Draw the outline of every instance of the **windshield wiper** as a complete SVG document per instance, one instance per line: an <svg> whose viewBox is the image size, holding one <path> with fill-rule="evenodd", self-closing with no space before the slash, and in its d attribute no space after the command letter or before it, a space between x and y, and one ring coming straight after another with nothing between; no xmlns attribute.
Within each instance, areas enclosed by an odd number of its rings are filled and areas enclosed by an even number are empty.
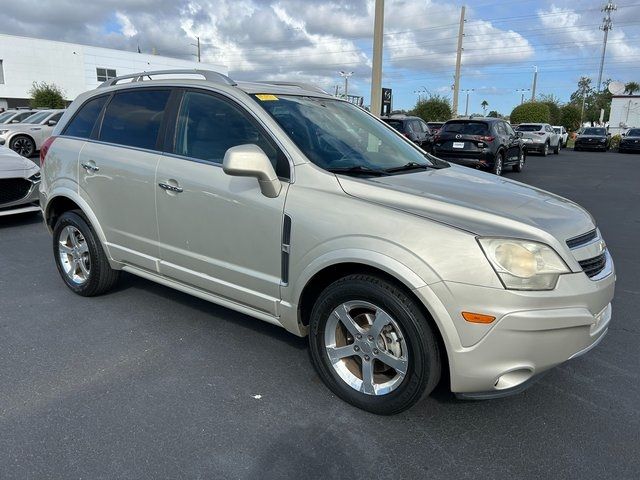
<svg viewBox="0 0 640 480"><path fill-rule="evenodd" d="M402 166L385 169L385 172L390 173L413 170L433 168L433 166L428 164L423 164L416 162L409 162Z"/></svg>
<svg viewBox="0 0 640 480"><path fill-rule="evenodd" d="M331 173L348 174L356 174L376 176L381 176L386 175L387 171L373 169L360 165L355 165L357 166L345 167L331 168L325 169Z"/></svg>

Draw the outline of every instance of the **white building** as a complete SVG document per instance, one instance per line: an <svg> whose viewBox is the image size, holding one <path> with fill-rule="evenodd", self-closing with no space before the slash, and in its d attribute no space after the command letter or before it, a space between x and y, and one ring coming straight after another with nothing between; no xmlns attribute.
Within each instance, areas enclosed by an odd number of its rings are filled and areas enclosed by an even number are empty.
<svg viewBox="0 0 640 480"><path fill-rule="evenodd" d="M199 68L228 74L227 67L167 57L54 41L0 34L0 108L6 109L21 106L28 106L30 96L29 92L34 81L57 84L64 92L66 99L72 100L82 92L95 88L105 79L137 72L178 68L185 69Z"/></svg>
<svg viewBox="0 0 640 480"><path fill-rule="evenodd" d="M629 128L633 127L640 128L640 95L613 95L609 120L609 131L614 135L624 132Z"/></svg>

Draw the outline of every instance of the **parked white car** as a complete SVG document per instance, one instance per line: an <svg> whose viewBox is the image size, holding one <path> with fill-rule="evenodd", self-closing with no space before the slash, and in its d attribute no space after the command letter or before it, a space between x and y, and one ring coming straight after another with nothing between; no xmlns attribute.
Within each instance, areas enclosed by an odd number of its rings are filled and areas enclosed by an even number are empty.
<svg viewBox="0 0 640 480"><path fill-rule="evenodd" d="M8 146L12 150L24 157L31 157L39 150L42 144L51 134L65 111L61 109L54 109L39 111L33 114L20 123L0 126L0 145Z"/></svg>
<svg viewBox="0 0 640 480"><path fill-rule="evenodd" d="M0 147L0 217L13 214L40 211L38 190L40 181L40 169L35 163L28 159L22 157L8 148L4 147Z"/></svg>
<svg viewBox="0 0 640 480"><path fill-rule="evenodd" d="M561 138L548 123L522 123L517 126L516 131L522 132L522 137L527 153L537 152L546 157L552 150L555 154L559 153L562 147Z"/></svg>
<svg viewBox="0 0 640 480"><path fill-rule="evenodd" d="M7 124L11 124L20 123L35 113L37 113L37 110L25 109L12 109L0 113L0 125Z"/></svg>
<svg viewBox="0 0 640 480"><path fill-rule="evenodd" d="M560 136L562 143L562 147L566 148L568 140L568 133L565 127L561 126L553 126L552 128L556 134L560 135Z"/></svg>

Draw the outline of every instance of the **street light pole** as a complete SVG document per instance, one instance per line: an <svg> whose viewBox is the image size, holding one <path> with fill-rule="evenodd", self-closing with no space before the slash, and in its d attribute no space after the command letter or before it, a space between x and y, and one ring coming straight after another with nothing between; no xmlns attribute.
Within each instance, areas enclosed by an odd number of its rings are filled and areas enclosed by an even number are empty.
<svg viewBox="0 0 640 480"><path fill-rule="evenodd" d="M538 74L538 67L536 66L534 66L534 73L532 89L532 94L531 101L534 102L535 102L536 94L537 78Z"/></svg>
<svg viewBox="0 0 640 480"><path fill-rule="evenodd" d="M470 93L474 91L474 89L466 89L461 91L464 93L466 93L466 102L465 113L465 117L468 116L469 99Z"/></svg>
<svg viewBox="0 0 640 480"><path fill-rule="evenodd" d="M463 5L461 9L460 23L459 27L455 71L453 91L453 103L452 110L453 118L456 118L458 113L458 99L460 83L461 57L463 49L464 26L465 20L465 6Z"/></svg>
<svg viewBox="0 0 640 480"><path fill-rule="evenodd" d="M374 34L373 43L372 73L371 94L371 113L377 117L381 116L382 106L382 64L383 42L384 18L384 0L375 0Z"/></svg>
<svg viewBox="0 0 640 480"><path fill-rule="evenodd" d="M344 95L346 99L348 95L348 79L352 76L354 72L350 72L340 71L340 75L344 78L345 85L344 86Z"/></svg>
<svg viewBox="0 0 640 480"><path fill-rule="evenodd" d="M524 98L525 92L527 92L531 90L529 89L518 89L514 90L518 93L521 93L521 101L520 105L522 105L524 102Z"/></svg>

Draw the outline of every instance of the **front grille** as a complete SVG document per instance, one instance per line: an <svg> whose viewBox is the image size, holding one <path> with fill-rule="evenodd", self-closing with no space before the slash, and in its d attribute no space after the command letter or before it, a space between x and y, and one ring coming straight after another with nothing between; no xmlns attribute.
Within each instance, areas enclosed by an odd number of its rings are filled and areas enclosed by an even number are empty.
<svg viewBox="0 0 640 480"><path fill-rule="evenodd" d="M578 262L585 273L589 278L592 278L599 274L606 266L606 253L602 253L596 257Z"/></svg>
<svg viewBox="0 0 640 480"><path fill-rule="evenodd" d="M10 179L0 179L0 205L17 201L25 197L28 193L32 185L32 183L25 179L21 178L14 178Z"/></svg>
<svg viewBox="0 0 640 480"><path fill-rule="evenodd" d="M570 249L578 247L588 243L595 239L597 235L596 229L593 230L578 236L568 239L566 243Z"/></svg>

